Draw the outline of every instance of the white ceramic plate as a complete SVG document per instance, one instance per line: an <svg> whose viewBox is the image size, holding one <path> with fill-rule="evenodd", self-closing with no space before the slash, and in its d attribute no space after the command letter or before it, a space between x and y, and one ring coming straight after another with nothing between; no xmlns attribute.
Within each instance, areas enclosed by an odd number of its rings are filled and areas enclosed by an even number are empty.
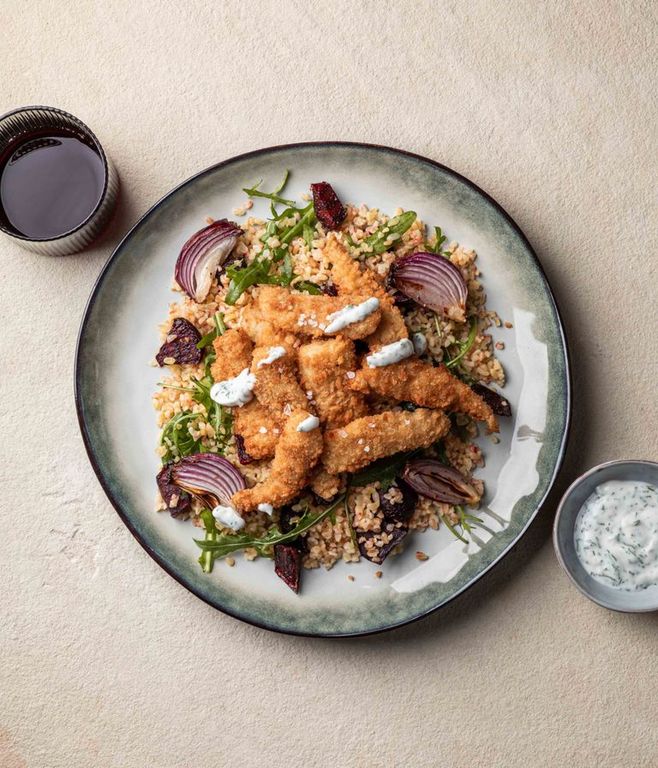
<svg viewBox="0 0 658 768"><path fill-rule="evenodd" d="M228 614L267 628L293 633L332 636L374 633L412 621L441 606L479 579L524 533L552 485L563 456L570 417L570 387L567 350L559 314L539 262L523 234L506 213L471 182L436 162L397 150L377 146L331 142L283 146L260 150L225 161L194 176L159 201L124 238L104 267L90 298L81 327L76 360L76 400L80 423L91 462L111 502L140 543L163 568L196 595ZM415 211L429 225L440 225L448 237L476 250L489 306L514 325L512 330L493 330L494 338L504 340L505 348L499 355L509 378L504 392L513 407L513 419L503 420L499 445L480 439L487 465L478 475L486 482L486 494L479 515L484 521L467 547L444 529L413 535L403 555L386 560L383 579L374 579L375 565L365 561L304 573L303 592L297 597L273 573L269 559L248 563L238 557L235 569L218 562L210 576L199 570L193 526L154 512L155 479L160 463L154 451L159 436L150 400L162 373L148 365L159 345L157 329L174 297L170 288L176 256L191 233L204 226L206 217L227 217L244 198L241 188L262 177L270 189L288 168L292 175L285 195L299 198L314 181L329 180L343 200L371 205L391 213L398 206ZM258 201L252 213L266 215L265 201ZM431 559L420 563L413 554L421 548Z"/></svg>

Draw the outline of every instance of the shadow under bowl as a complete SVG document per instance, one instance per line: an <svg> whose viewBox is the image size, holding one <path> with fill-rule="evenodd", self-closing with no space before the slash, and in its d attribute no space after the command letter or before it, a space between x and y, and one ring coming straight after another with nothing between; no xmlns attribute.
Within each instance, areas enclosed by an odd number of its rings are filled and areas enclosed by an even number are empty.
<svg viewBox="0 0 658 768"><path fill-rule="evenodd" d="M594 467L574 481L564 494L558 507L553 530L553 541L558 560L565 571L575 585L583 594L596 603L608 609L623 612L646 612L658 610L658 585L633 592L614 588L592 578L583 567L576 552L574 538L574 531L576 519L582 506L598 485L610 480L646 482L658 486L658 463L642 460L621 460L608 462Z"/></svg>

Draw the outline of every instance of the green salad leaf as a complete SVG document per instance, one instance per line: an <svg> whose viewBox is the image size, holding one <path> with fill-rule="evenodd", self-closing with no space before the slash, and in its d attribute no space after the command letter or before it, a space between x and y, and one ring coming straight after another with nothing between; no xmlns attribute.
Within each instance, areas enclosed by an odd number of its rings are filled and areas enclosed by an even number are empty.
<svg viewBox="0 0 658 768"><path fill-rule="evenodd" d="M218 453L224 454L228 443L232 433L232 416L230 410L225 408L211 398L210 391L214 383L210 374L206 374L202 379L192 379L193 387L192 394L193 399L204 407L206 411L208 419L214 430Z"/></svg>
<svg viewBox="0 0 658 768"><path fill-rule="evenodd" d="M215 327L208 334L204 335L196 345L198 349L203 349L209 346L217 337L222 335L226 331L226 326L224 322L224 318L222 313L216 312L213 318Z"/></svg>
<svg viewBox="0 0 658 768"><path fill-rule="evenodd" d="M194 539L198 547L204 552L210 552L214 558L221 558L234 552L248 548L254 548L260 556L272 557L272 549L274 545L294 540L326 517L331 515L344 502L344 496L340 496L336 501L326 508L315 512L308 510L301 515L297 523L289 532L283 533L276 525L271 528L263 535L258 537L247 534L218 534L216 539L210 541Z"/></svg>
<svg viewBox="0 0 658 768"><path fill-rule="evenodd" d="M211 542L216 541L219 533L210 509L203 509L200 513L200 517L204 525L205 531L205 542ZM214 558L211 552L203 551L199 557L198 561L202 569L205 573L209 573L213 571Z"/></svg>
<svg viewBox="0 0 658 768"><path fill-rule="evenodd" d="M468 513L461 506L457 505L454 508L459 518L456 524L451 523L445 514L440 516L442 520L451 533L459 540L467 544L469 543L466 534L470 534L473 528L476 527L475 523L482 523L482 519ZM456 529L461 528L461 533Z"/></svg>
<svg viewBox="0 0 658 768"><path fill-rule="evenodd" d="M427 251L446 256L448 256L447 252L443 252L441 247L446 240L447 239L445 235L443 235L441 227L436 226L434 227L435 233L435 241L434 245L430 245L429 243L425 243L424 247Z"/></svg>
<svg viewBox="0 0 658 768"><path fill-rule="evenodd" d="M464 357L471 348L477 335L478 329L478 320L475 316L471 321L471 324L467 338L458 344L458 351L455 357L449 358L446 352L444 357L446 366L451 369L458 364L460 360Z"/></svg>
<svg viewBox="0 0 658 768"><path fill-rule="evenodd" d="M282 181L274 191L270 193L265 192L259 189L263 179L260 180L250 188L243 188L243 191L251 198L256 197L268 199L275 203L292 206L295 206L295 201L281 197L278 193L284 190L289 177L289 171L286 170Z"/></svg>
<svg viewBox="0 0 658 768"><path fill-rule="evenodd" d="M291 242L297 237L303 235L304 229L313 227L316 221L312 203L301 209L291 208L269 221L261 240L266 243L272 237L277 237L280 245L272 249L268 248L263 252L270 254L258 257L250 264L243 267L229 266L226 272L231 281L224 301L230 305L234 305L241 295L251 286L264 284L288 286L295 277L292 258L288 249ZM276 222L286 218L286 214L302 214L295 224L279 229ZM280 269L275 272L275 265L281 263Z"/></svg>
<svg viewBox="0 0 658 768"><path fill-rule="evenodd" d="M227 270L227 274L230 279L229 287L225 299L225 303L229 305L234 305L241 295L251 286L267 282L272 264L272 260L265 258L263 259L257 259L250 264L241 268L234 266L229 266Z"/></svg>
<svg viewBox="0 0 658 768"><path fill-rule="evenodd" d="M316 284L310 281L303 280L295 284L293 287L298 290L313 295L322 295L323 292L320 287Z"/></svg>
<svg viewBox="0 0 658 768"><path fill-rule="evenodd" d="M383 253L391 248L413 224L417 216L415 212L411 211L407 211L391 219L371 235L363 241L371 248L372 252L379 254Z"/></svg>
<svg viewBox="0 0 658 768"><path fill-rule="evenodd" d="M418 451L411 451L409 452L402 452L377 460L358 472L353 474L351 478L351 485L361 487L379 481L383 490L387 490L393 483L396 477L401 474L406 463L418 453Z"/></svg>
<svg viewBox="0 0 658 768"><path fill-rule="evenodd" d="M175 459L201 452L201 441L194 438L190 433L189 429L193 422L199 418L200 414L189 411L182 411L171 418L163 427L160 439L160 444L165 447L166 451L162 459L165 464Z"/></svg>

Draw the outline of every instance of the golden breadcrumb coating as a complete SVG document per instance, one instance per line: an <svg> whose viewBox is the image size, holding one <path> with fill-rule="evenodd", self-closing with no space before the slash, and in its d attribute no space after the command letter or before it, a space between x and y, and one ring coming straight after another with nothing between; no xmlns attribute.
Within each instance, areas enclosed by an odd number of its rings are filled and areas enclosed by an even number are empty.
<svg viewBox="0 0 658 768"><path fill-rule="evenodd" d="M379 414L362 417L340 428L325 432L322 464L330 474L338 474L342 472L355 472L375 460L398 452L427 447L446 434L450 426L449 418L441 411L437 410L418 409L412 412L402 411L387 411Z"/></svg>
<svg viewBox="0 0 658 768"><path fill-rule="evenodd" d="M266 503L278 508L287 504L295 499L308 482L311 472L318 462L323 450L323 436L319 428L308 431L298 431L297 426L311 415L309 411L300 409L293 412L286 422L272 461L270 473L267 479L253 487L239 491L232 496L232 503L239 512L252 512L257 510L259 504Z"/></svg>
<svg viewBox="0 0 658 768"><path fill-rule="evenodd" d="M334 339L320 340L301 346L298 351L298 363L301 382L304 390L310 393L323 427L330 429L343 425L367 413L367 407L364 396L348 387L350 378L354 378L357 365L354 346L351 340L339 337Z"/></svg>

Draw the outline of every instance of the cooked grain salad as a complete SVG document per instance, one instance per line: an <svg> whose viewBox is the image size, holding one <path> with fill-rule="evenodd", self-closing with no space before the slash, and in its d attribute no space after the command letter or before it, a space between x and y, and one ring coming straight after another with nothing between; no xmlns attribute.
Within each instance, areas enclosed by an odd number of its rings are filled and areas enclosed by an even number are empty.
<svg viewBox="0 0 658 768"><path fill-rule="evenodd" d="M510 405L491 385L503 386L505 377L487 329L501 324L496 314L488 310L474 251L448 241L437 226L430 231L414 212L398 209L390 215L365 205L343 204L328 182L314 183L302 203L284 196L288 173L277 189L267 193L258 185L245 189L248 200L231 213L242 222L208 219L185 243L176 264L172 289L180 294L160 328L161 346L153 362L166 372L153 399L161 434L157 450L163 464L157 478L159 509L196 526L201 568L209 573L218 557L234 565L231 555L241 550L245 558L272 557L276 574L297 593L304 568L332 567L339 559L352 563L365 558L378 565L403 550L408 532L446 527L465 542L478 521L476 510L484 488L476 473L485 460L473 439L485 428L497 443L498 416L510 416ZM247 216L255 197L270 200L270 216L265 220Z"/></svg>

